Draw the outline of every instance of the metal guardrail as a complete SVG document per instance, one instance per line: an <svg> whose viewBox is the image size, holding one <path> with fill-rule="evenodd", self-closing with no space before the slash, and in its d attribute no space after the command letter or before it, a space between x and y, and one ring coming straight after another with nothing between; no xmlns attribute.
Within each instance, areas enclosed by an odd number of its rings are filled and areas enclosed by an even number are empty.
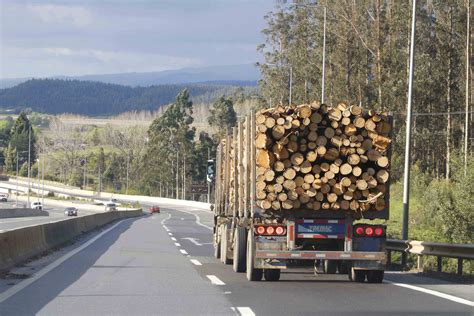
<svg viewBox="0 0 474 316"><path fill-rule="evenodd" d="M415 254L418 256L417 265L418 270L423 270L423 256L427 255L429 256L437 256L437 271L442 272L442 257L456 258L458 263L457 272L458 274L462 274L463 264L463 259L474 260L474 244L458 244L440 243L411 240L402 240L388 239L386 243L387 257L387 264L391 263L391 251Z"/></svg>

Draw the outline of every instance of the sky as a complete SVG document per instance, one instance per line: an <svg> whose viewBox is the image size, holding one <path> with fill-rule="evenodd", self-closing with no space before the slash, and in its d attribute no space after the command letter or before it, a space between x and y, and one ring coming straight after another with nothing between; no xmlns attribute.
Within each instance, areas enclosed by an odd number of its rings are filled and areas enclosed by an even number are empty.
<svg viewBox="0 0 474 316"><path fill-rule="evenodd" d="M256 50L256 46L264 41L261 31L265 26L264 15L275 8L275 0L61 0L32 0L28 1L16 0L0 0L1 17L0 22L0 78L44 77L61 75L72 76L78 75L135 72L147 72L181 68L254 63L262 58Z"/></svg>

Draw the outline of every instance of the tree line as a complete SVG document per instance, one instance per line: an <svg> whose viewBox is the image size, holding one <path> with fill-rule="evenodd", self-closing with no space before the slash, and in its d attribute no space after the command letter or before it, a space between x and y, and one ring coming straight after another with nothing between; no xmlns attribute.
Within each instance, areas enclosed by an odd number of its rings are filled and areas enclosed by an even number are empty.
<svg viewBox="0 0 474 316"><path fill-rule="evenodd" d="M292 82L292 102L297 104L321 99L324 16L324 6L327 10L326 23L326 55L325 102L331 105L343 100L372 109L380 109L393 112L395 129L394 176L400 175L404 146L404 132L406 116L409 44L411 15L411 3L407 1L384 1L378 0L356 1L346 0L321 2L300 1L284 4L266 16L267 26L263 31L266 41L258 47L266 61L259 64L262 73L261 92L270 104L288 103L290 74ZM465 65L472 56L472 48L467 46L467 37L473 31L468 29L467 19L471 1L464 0L418 1L416 16L415 66L413 102L413 161L419 164L422 170L438 178L451 176L453 152L467 150L463 147L465 135L473 135L471 94L466 88L467 75L473 71ZM469 128L465 130L465 116L469 115Z"/></svg>
<svg viewBox="0 0 474 316"><path fill-rule="evenodd" d="M27 108L35 112L51 114L70 113L92 116L105 115L113 115L129 111L142 110L155 110L161 106L171 103L180 91L187 88L191 97L200 102L211 103L221 95L229 95L238 90L238 86L219 84L170 84L145 87L133 87L88 81L52 79L32 79L11 88L0 89L0 107L6 109L13 109L19 112ZM246 90L252 91L257 88L247 85Z"/></svg>

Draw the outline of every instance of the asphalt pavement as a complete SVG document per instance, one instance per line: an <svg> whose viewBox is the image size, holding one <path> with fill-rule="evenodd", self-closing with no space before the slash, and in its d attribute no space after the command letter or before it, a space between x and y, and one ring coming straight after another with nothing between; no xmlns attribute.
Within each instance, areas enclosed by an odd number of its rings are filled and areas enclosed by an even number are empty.
<svg viewBox="0 0 474 316"><path fill-rule="evenodd" d="M19 269L18 277L13 273L0 284L0 315L151 315L346 315L473 315L473 306L465 303L473 301L472 293L461 291L460 302L431 293L387 283L380 284L350 283L345 275L314 275L310 268L300 268L283 272L280 282L248 282L244 274L234 273L230 265L225 265L213 257L212 236L212 214L206 211L187 207L162 207L162 213L122 221L102 231L91 235L41 265L32 262ZM388 275L388 279L403 283L404 277Z"/></svg>

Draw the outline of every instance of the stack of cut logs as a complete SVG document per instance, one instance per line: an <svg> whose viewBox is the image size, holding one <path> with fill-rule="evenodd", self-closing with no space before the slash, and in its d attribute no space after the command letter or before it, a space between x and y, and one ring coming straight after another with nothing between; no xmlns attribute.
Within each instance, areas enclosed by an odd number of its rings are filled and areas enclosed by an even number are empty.
<svg viewBox="0 0 474 316"><path fill-rule="evenodd" d="M380 211L387 207L387 202L389 174L389 156L391 121L387 113L363 112L361 107L340 102L335 108L315 103L286 107L281 106L256 112L256 135L255 144L257 149L256 160L256 190L257 206L265 210L285 210L304 209L311 210Z"/></svg>

